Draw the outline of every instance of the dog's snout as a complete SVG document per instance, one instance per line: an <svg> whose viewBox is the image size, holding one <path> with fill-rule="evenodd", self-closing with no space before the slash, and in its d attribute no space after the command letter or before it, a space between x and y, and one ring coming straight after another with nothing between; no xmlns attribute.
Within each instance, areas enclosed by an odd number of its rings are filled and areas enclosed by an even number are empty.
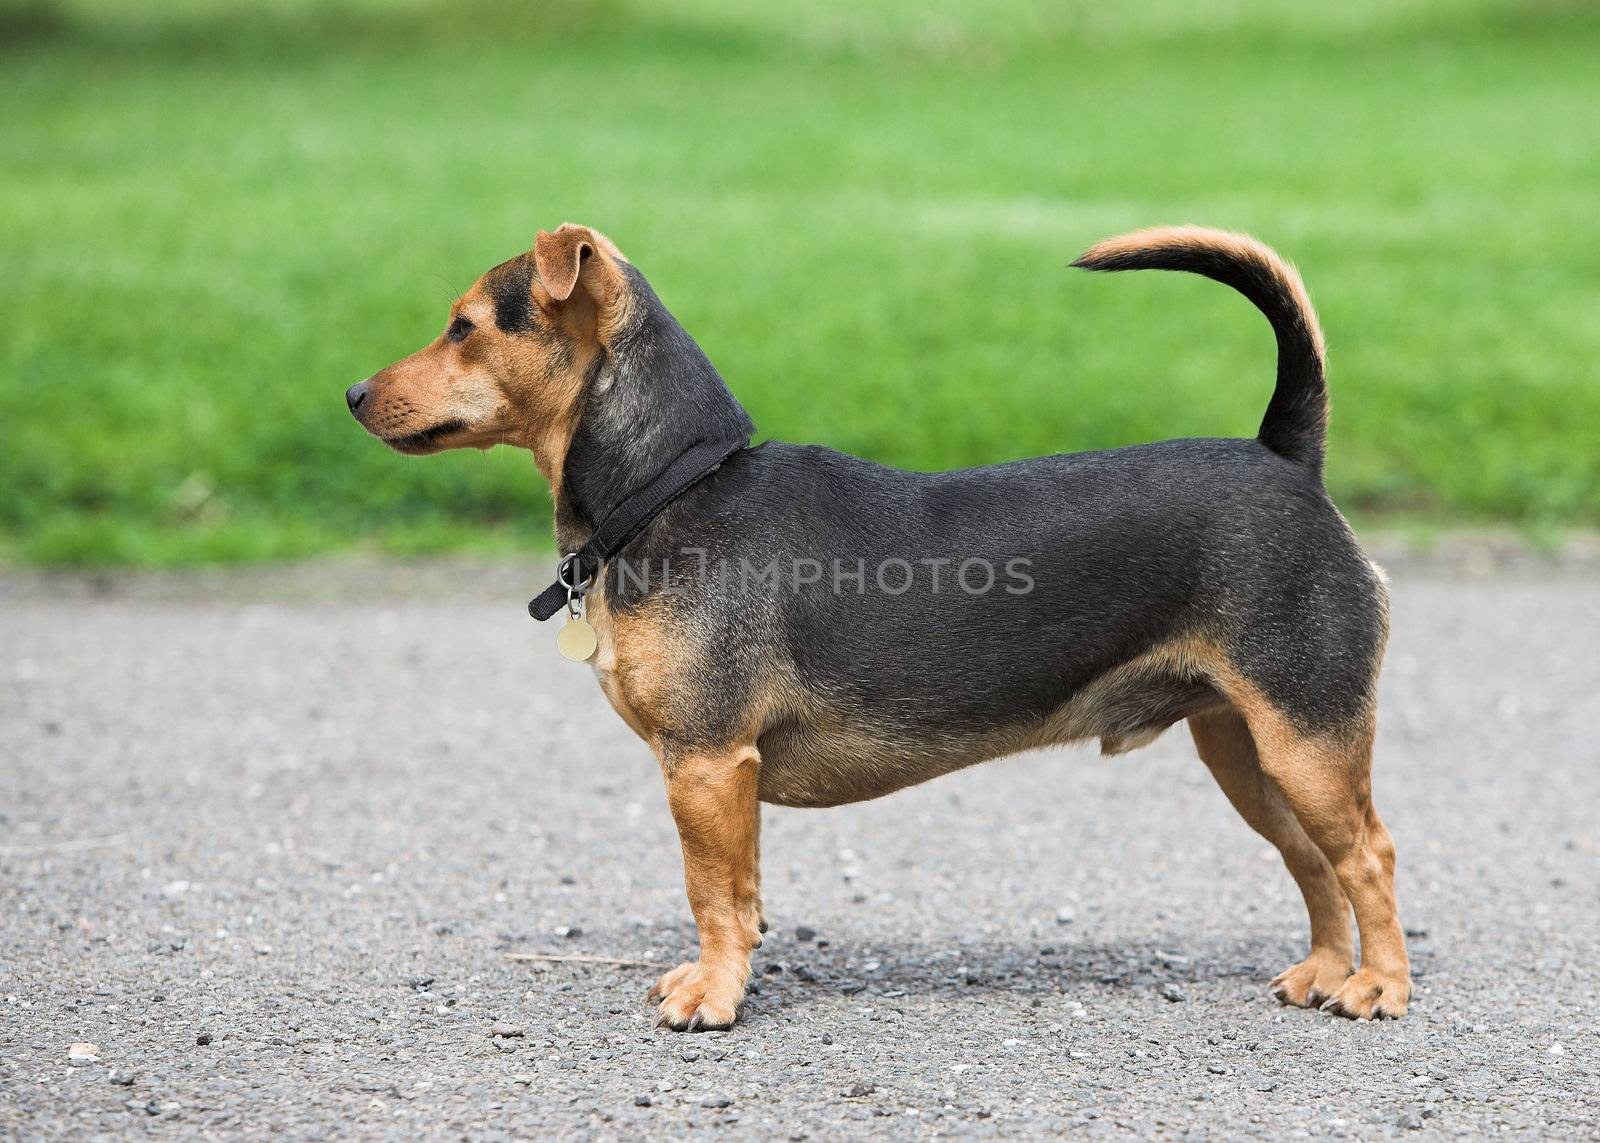
<svg viewBox="0 0 1600 1143"><path fill-rule="evenodd" d="M353 414L358 412L359 408L367 398L369 390L369 382L363 381L352 386L345 392L348 407Z"/></svg>

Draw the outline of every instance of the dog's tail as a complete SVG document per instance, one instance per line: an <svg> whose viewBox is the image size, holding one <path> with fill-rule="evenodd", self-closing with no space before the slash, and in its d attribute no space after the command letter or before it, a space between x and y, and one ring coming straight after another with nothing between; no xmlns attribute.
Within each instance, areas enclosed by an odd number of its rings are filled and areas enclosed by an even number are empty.
<svg viewBox="0 0 1600 1143"><path fill-rule="evenodd" d="M1244 234L1197 227L1160 227L1110 238L1098 243L1073 262L1072 266L1094 270L1168 269L1196 273L1236 289L1265 313L1277 337L1278 355L1276 388L1258 432L1264 446L1322 476L1328 408L1323 339L1314 310L1298 272L1266 245Z"/></svg>

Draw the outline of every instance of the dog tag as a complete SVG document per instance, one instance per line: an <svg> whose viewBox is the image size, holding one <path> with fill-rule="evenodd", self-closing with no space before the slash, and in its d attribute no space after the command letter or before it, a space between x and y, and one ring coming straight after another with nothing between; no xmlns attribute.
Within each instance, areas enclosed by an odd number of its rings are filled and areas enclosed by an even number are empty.
<svg viewBox="0 0 1600 1143"><path fill-rule="evenodd" d="M568 620L557 636L558 651L569 661L584 662L591 658L596 651L598 642L595 630L584 618L569 614Z"/></svg>

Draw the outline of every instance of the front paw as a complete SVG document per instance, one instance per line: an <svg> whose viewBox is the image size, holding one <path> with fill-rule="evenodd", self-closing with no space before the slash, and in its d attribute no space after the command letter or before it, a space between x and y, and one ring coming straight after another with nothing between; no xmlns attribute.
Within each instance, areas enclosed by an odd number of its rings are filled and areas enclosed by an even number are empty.
<svg viewBox="0 0 1600 1143"><path fill-rule="evenodd" d="M1363 967L1351 976L1331 998L1322 1005L1323 1009L1338 1015L1360 1020L1398 1018L1406 1015L1411 987L1408 975L1403 971L1385 971Z"/></svg>
<svg viewBox="0 0 1600 1143"><path fill-rule="evenodd" d="M734 1024L744 993L749 968L737 965L708 965L703 960L682 964L662 976L650 989L646 999L660 1002L653 1027L665 1026L677 1031L706 1031L727 1029Z"/></svg>
<svg viewBox="0 0 1600 1143"><path fill-rule="evenodd" d="M1274 996L1285 1005L1312 1008L1319 1007L1336 993L1353 971L1349 954L1314 949L1307 959L1281 973L1273 980L1271 985Z"/></svg>

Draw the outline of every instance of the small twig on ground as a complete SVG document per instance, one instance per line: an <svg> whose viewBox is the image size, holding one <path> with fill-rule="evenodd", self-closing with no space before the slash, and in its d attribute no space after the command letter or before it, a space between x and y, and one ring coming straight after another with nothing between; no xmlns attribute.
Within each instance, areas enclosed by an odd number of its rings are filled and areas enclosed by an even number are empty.
<svg viewBox="0 0 1600 1143"><path fill-rule="evenodd" d="M652 961L571 954L548 954L512 951L504 953L504 960L517 962L589 963L631 967L672 968L670 964Z"/></svg>
<svg viewBox="0 0 1600 1143"><path fill-rule="evenodd" d="M0 845L0 857L27 856L50 853L63 853L76 852L119 845L127 839L125 833L111 835L32 844L8 845Z"/></svg>

